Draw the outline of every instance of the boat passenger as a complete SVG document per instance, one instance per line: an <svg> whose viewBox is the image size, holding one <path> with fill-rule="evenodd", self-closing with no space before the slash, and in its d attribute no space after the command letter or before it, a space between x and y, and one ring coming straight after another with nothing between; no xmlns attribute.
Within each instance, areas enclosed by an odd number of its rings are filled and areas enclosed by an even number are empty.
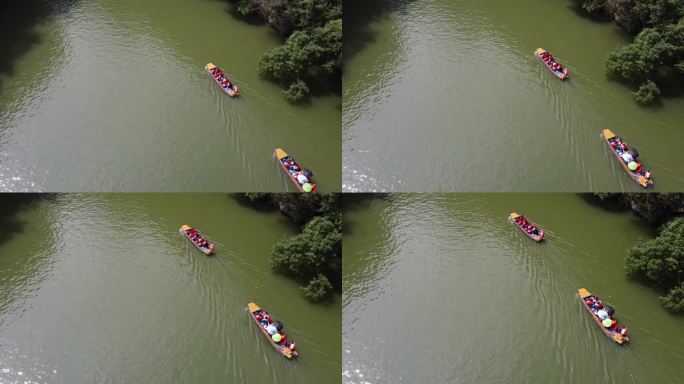
<svg viewBox="0 0 684 384"><path fill-rule="evenodd" d="M648 170L644 173L644 177L647 179L650 179L651 178L651 174L650 170Z"/></svg>
<svg viewBox="0 0 684 384"><path fill-rule="evenodd" d="M623 153L621 157L622 157L623 161L628 164L629 163L633 161L633 158L631 154L627 151Z"/></svg>
<svg viewBox="0 0 684 384"><path fill-rule="evenodd" d="M273 324L269 324L266 328L266 330L268 333L268 334L272 336L273 335L276 333L277 333L277 329Z"/></svg>
<svg viewBox="0 0 684 384"><path fill-rule="evenodd" d="M621 142L620 145L620 149L624 152L628 151L628 148L625 142Z"/></svg>
<svg viewBox="0 0 684 384"><path fill-rule="evenodd" d="M618 326L617 320L616 319L612 319L612 324L610 328L612 331L617 332Z"/></svg>
<svg viewBox="0 0 684 384"><path fill-rule="evenodd" d="M641 174L642 170L642 164L639 162L637 162L637 167L635 171L633 171L637 174Z"/></svg>
<svg viewBox="0 0 684 384"><path fill-rule="evenodd" d="M602 320L607 319L609 317L607 312L603 309L599 309L596 313L598 317Z"/></svg>
<svg viewBox="0 0 684 384"><path fill-rule="evenodd" d="M627 335L627 327L622 327L622 328L619 333L624 337L628 336Z"/></svg>
<svg viewBox="0 0 684 384"><path fill-rule="evenodd" d="M289 346L289 349L293 351L294 351L296 347L296 343L295 342L291 342Z"/></svg>
<svg viewBox="0 0 684 384"><path fill-rule="evenodd" d="M281 336L281 340L276 344L283 345L287 345L287 338L285 334L281 332L280 334Z"/></svg>
<svg viewBox="0 0 684 384"><path fill-rule="evenodd" d="M303 172L299 172L296 176L298 182L302 185L308 183L308 179L304 174Z"/></svg>

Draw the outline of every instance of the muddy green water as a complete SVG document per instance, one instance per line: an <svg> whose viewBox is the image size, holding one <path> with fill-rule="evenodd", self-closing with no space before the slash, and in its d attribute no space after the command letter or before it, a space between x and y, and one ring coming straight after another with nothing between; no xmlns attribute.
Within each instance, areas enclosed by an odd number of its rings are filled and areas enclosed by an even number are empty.
<svg viewBox="0 0 684 384"><path fill-rule="evenodd" d="M483 1L479 0L379 0L374 2L352 1L345 3L345 76L343 80L343 189L347 191L607 191L640 190L607 150L599 135L603 128L609 128L639 149L645 166L653 171L656 190L679 191L684 190L684 164L681 160L680 148L684 142L684 98L665 99L661 108L640 108L632 100L629 88L607 80L603 73L605 59L610 50L630 40L614 24L591 21L575 11L570 0ZM532 54L538 46L549 50L571 70L571 78L563 83L555 78Z"/></svg>
<svg viewBox="0 0 684 384"><path fill-rule="evenodd" d="M281 146L315 174L322 191L340 191L341 183L340 97L331 92L314 98L308 104L293 107L285 101L280 87L259 77L256 68L259 57L282 40L268 26L242 21L231 14L227 1L211 0L123 0L65 0L59 1L31 0L19 5L3 5L0 9L0 147L0 191L294 191L294 187L272 158L273 149ZM234 100L225 95L202 69L210 61L222 67L239 86L242 95Z"/></svg>
<svg viewBox="0 0 684 384"><path fill-rule="evenodd" d="M343 382L348 383L559 383L672 383L684 381L684 319L663 311L654 290L627 279L622 269L625 250L639 238L653 236L653 232L630 212L602 208L581 196L566 194L472 194L454 195L398 194L384 200L354 201L345 212L343 311ZM606 337L578 300L577 289L583 286L615 306L618 319L630 329L631 343L621 347ZM536 244L506 220L511 210L518 210L540 224L547 231L546 243Z"/></svg>
<svg viewBox="0 0 684 384"><path fill-rule="evenodd" d="M260 212L241 205L228 195L62 195L48 200L24 199L16 210L11 208L22 198L2 196L0 246L0 383L339 383L341 371L341 320L340 297L330 306L309 304L291 279L271 273L268 257L272 243L293 233L289 223L278 213ZM282 358L258 331L247 311L248 301L254 301L285 323L285 333L298 343L299 359L291 361ZM219 245L216 257L205 257L177 232L182 223L194 225Z"/></svg>

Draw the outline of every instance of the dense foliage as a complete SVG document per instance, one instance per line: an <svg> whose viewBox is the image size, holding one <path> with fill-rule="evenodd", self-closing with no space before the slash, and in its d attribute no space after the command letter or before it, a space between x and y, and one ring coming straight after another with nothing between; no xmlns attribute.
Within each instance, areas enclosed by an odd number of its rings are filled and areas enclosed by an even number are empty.
<svg viewBox="0 0 684 384"><path fill-rule="evenodd" d="M684 0L578 0L582 8L591 13L604 13L628 32L636 35L632 43L615 49L609 54L606 64L606 74L616 79L634 86L637 90L633 94L635 100L642 105L651 104L658 100L661 92L657 83L663 84L665 82L680 84L684 81Z"/></svg>
<svg viewBox="0 0 684 384"><path fill-rule="evenodd" d="M614 202L627 206L651 224L663 225L658 236L654 239L643 240L628 250L625 260L625 270L628 275L641 280L657 288L666 294L660 298L665 308L673 313L684 313L684 193L637 193L615 194L602 193L597 195L601 200Z"/></svg>
<svg viewBox="0 0 684 384"><path fill-rule="evenodd" d="M259 73L287 87L285 94L287 100L294 103L302 101L308 95L310 86L308 79L325 78L332 82L339 82L341 78L342 58L342 7L341 0L235 0L238 12L245 16L256 16L266 21L276 30L287 38L283 44L264 54L258 64Z"/></svg>
<svg viewBox="0 0 684 384"><path fill-rule="evenodd" d="M661 225L678 216L684 215L684 194L680 193L597 193L596 196L605 201L609 201L624 205L632 210L640 216L650 224Z"/></svg>
<svg viewBox="0 0 684 384"><path fill-rule="evenodd" d="M318 302L329 298L335 286L341 287L341 252L342 228L339 195L333 194L289 194L251 193L245 195L250 202L261 206L276 207L294 223L301 226L301 233L281 240L274 246L271 256L271 265L273 269L287 274L296 278L304 283L301 289L306 298L313 302Z"/></svg>
<svg viewBox="0 0 684 384"><path fill-rule="evenodd" d="M654 239L642 241L630 249L625 260L625 268L628 275L645 280L667 294L660 299L668 310L677 313L684 313L684 218L679 217L674 219L665 225L658 236Z"/></svg>

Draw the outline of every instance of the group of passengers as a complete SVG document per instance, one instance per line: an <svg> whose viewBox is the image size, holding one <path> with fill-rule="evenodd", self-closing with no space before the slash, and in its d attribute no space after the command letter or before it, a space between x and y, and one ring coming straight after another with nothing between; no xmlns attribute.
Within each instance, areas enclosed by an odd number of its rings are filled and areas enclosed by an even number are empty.
<svg viewBox="0 0 684 384"><path fill-rule="evenodd" d="M635 149L630 150L625 143L619 137L615 136L615 137L608 139L611 147L620 157L623 162L628 165L632 162L636 162L636 168L633 170L629 170L648 179L652 178L650 170L644 170L641 163L637 161L638 153Z"/></svg>
<svg viewBox="0 0 684 384"><path fill-rule="evenodd" d="M301 169L291 156L287 156L281 159L282 164L287 168L288 172L292 177L296 179L300 186L304 186L305 184L310 183L312 187L312 192L315 191L315 184L311 183L311 177L312 179L313 173L306 169Z"/></svg>
<svg viewBox="0 0 684 384"><path fill-rule="evenodd" d="M559 63L555 61L554 57L548 52L544 52L541 56L542 60L554 71L561 73L565 70L564 69L563 66Z"/></svg>
<svg viewBox="0 0 684 384"><path fill-rule="evenodd" d="M534 236L538 236L540 232L539 231L538 227L530 222L523 216L519 216L514 219L514 222L517 224L527 233Z"/></svg>
<svg viewBox="0 0 684 384"><path fill-rule="evenodd" d="M210 72L223 88L234 88L234 87L231 81L226 78L224 74L218 67L210 68Z"/></svg>
<svg viewBox="0 0 684 384"><path fill-rule="evenodd" d="M265 311L261 309L255 312L255 318L261 326L268 334L275 343L279 346L283 347L288 348L293 351L295 350L296 346L295 342L288 341L286 334L282 332L283 326L282 322L278 321L273 321L269 314Z"/></svg>
<svg viewBox="0 0 684 384"><path fill-rule="evenodd" d="M210 247L210 243L204 238L193 228L190 228L186 233L195 244L200 247L209 249L208 248Z"/></svg>
<svg viewBox="0 0 684 384"><path fill-rule="evenodd" d="M585 299L585 302L590 309L597 318L601 321L603 326L613 332L618 333L624 337L627 336L627 327L623 327L619 325L617 321L614 317L614 309L608 305L604 307L601 301L598 297L590 296ZM610 325L606 326L603 322L607 319L611 319Z"/></svg>

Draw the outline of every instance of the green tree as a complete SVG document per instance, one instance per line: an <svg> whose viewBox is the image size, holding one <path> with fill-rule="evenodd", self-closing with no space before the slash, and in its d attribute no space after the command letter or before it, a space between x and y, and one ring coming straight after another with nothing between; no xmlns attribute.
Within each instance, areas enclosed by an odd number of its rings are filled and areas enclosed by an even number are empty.
<svg viewBox="0 0 684 384"><path fill-rule="evenodd" d="M283 44L264 54L257 65L259 73L287 87L284 93L287 100L294 103L304 100L310 91L306 78L326 78L333 82L341 80L342 56L342 7L341 0L240 0L236 2L238 12L244 15L258 16L265 20L275 29L287 38Z"/></svg>
<svg viewBox="0 0 684 384"><path fill-rule="evenodd" d="M297 235L283 240L275 245L271 258L271 264L274 269L291 273L303 279L307 279L317 274L322 266L334 255L341 241L341 231L335 224L323 217L316 217L305 225L303 232Z"/></svg>
<svg viewBox="0 0 684 384"><path fill-rule="evenodd" d="M606 74L616 80L630 84L637 90L631 94L636 102L643 105L651 104L659 99L660 91L658 84L669 82L676 83L684 79L684 0L577 0L580 6L589 13L602 12L609 16L619 25L627 31L636 35L632 43L617 48L609 53L605 67Z"/></svg>
<svg viewBox="0 0 684 384"><path fill-rule="evenodd" d="M333 287L325 275L320 274L309 281L307 285L300 288L307 299L312 302L319 302L323 300L329 296L333 289Z"/></svg>
<svg viewBox="0 0 684 384"><path fill-rule="evenodd" d="M643 84L634 92L632 94L636 102L642 105L649 105L654 103L658 98L660 94L660 90L654 82L650 80L648 80Z"/></svg>
<svg viewBox="0 0 684 384"><path fill-rule="evenodd" d="M660 297L661 301L666 309L673 313L684 313L684 283L682 283L677 286L673 287L666 296Z"/></svg>
<svg viewBox="0 0 684 384"><path fill-rule="evenodd" d="M644 280L662 290L673 290L662 301L668 304L668 309L677 308L680 303L681 293L675 287L682 285L684 274L684 218L680 217L672 220L664 226L660 233L655 239L642 241L630 249L625 260L625 271L630 276Z"/></svg>
<svg viewBox="0 0 684 384"><path fill-rule="evenodd" d="M595 12L604 8L606 4L606 0L578 0L581 7L587 11L589 13L591 13Z"/></svg>
<svg viewBox="0 0 684 384"><path fill-rule="evenodd" d="M302 293L311 301L320 301L329 296L330 292L335 288L334 284L341 287L341 253L342 225L340 201L339 194L303 194L281 193L261 193L257 194L244 194L245 200L256 207L268 206L277 208L294 223L303 226L299 234L283 239L274 245L271 255L271 265L274 270L285 273L307 284L301 287Z"/></svg>
<svg viewBox="0 0 684 384"><path fill-rule="evenodd" d="M294 103L298 103L305 99L309 93L309 89L304 81L297 79L296 81L290 84L288 90L284 91L285 97L289 102Z"/></svg>

